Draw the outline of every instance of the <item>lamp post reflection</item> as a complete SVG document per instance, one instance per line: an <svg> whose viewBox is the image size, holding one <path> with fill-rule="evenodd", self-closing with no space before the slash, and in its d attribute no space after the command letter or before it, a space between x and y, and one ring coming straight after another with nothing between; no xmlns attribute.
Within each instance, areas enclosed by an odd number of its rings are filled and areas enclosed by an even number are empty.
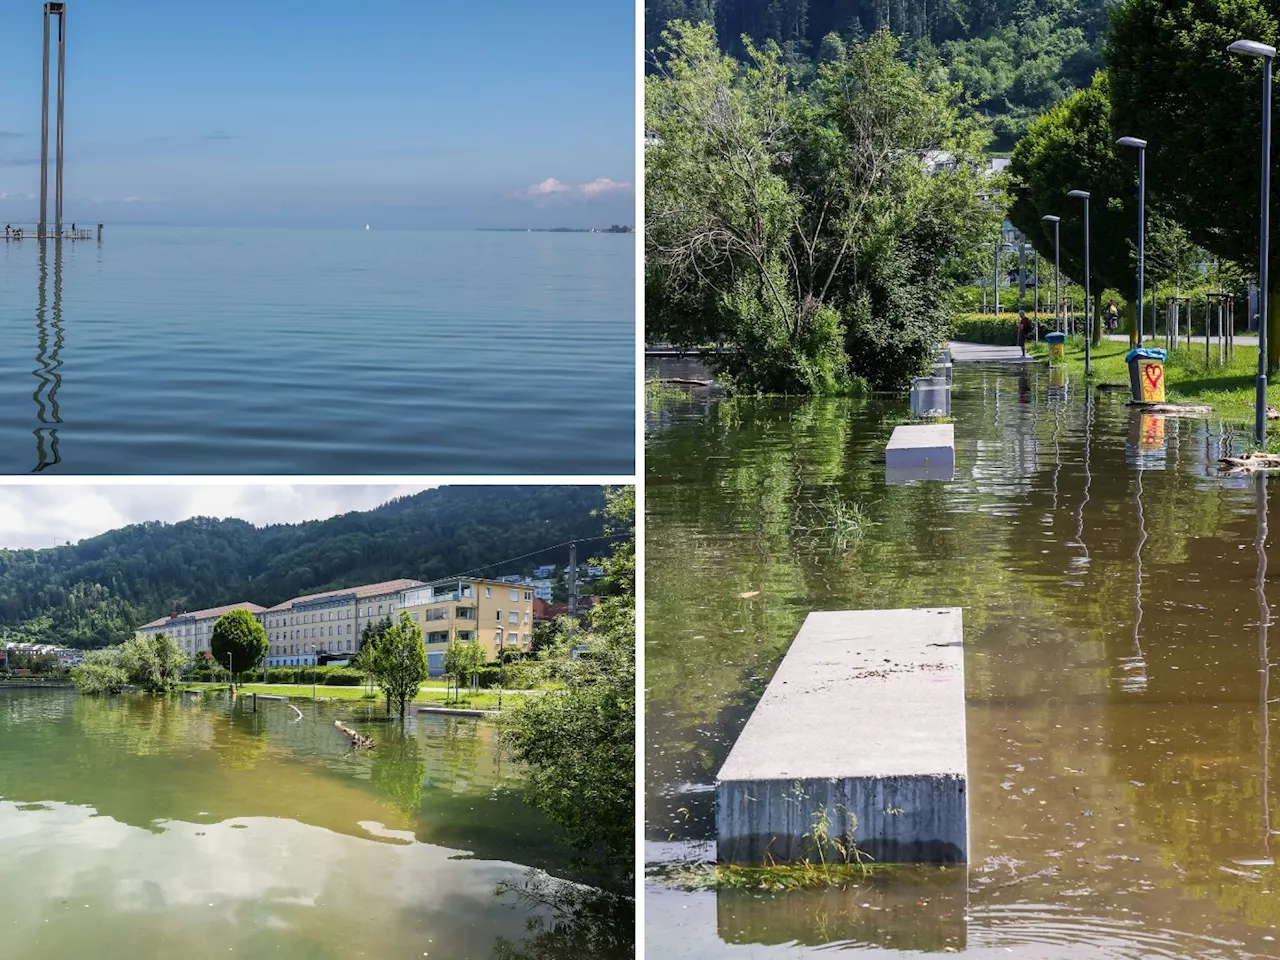
<svg viewBox="0 0 1280 960"><path fill-rule="evenodd" d="M1265 591L1267 566L1266 543L1268 528L1267 474L1263 471L1258 471L1255 477L1255 501L1256 523L1255 546L1257 561L1255 588L1259 611L1260 703L1260 747L1261 751L1260 784L1261 811L1263 826L1263 848L1261 857L1233 859L1234 863L1245 866L1269 866L1275 864L1269 849L1271 831L1269 811L1269 677L1270 670L1268 635L1270 610Z"/></svg>
<svg viewBox="0 0 1280 960"><path fill-rule="evenodd" d="M62 423L57 393L61 385L61 355L64 339L62 316L62 245L60 241L54 241L52 308L46 323L46 314L49 309L47 240L39 241L39 270L37 312L37 366L33 371L37 384L32 396L36 404L36 416L40 425L33 431L36 439L36 462L32 472L40 472L61 462L60 457L57 427L49 425Z"/></svg>
<svg viewBox="0 0 1280 960"><path fill-rule="evenodd" d="M1134 552L1135 574L1135 609L1133 635L1134 656L1126 658L1121 658L1120 662L1125 674L1121 682L1121 689L1127 692L1137 693L1145 690L1148 681L1146 671L1145 657L1140 642L1140 631L1143 613L1141 601L1142 589L1142 549L1147 537L1143 507L1142 486L1143 469L1138 466L1135 498L1136 514L1138 520L1139 536Z"/></svg>

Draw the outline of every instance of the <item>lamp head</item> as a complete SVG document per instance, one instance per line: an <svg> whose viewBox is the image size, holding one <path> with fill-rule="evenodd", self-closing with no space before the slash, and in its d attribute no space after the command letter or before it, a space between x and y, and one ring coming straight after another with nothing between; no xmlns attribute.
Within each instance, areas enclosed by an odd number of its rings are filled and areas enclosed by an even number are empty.
<svg viewBox="0 0 1280 960"><path fill-rule="evenodd" d="M1041 217L1042 221L1056 224L1060 221L1060 217L1053 215L1045 215Z"/></svg>
<svg viewBox="0 0 1280 960"><path fill-rule="evenodd" d="M1140 149L1145 149L1147 145L1147 141L1136 137L1125 136L1120 138L1116 142L1116 146L1130 147Z"/></svg>
<svg viewBox="0 0 1280 960"><path fill-rule="evenodd" d="M1276 48L1257 41L1245 40L1237 40L1228 46L1227 50L1232 53L1270 59L1276 56Z"/></svg>
<svg viewBox="0 0 1280 960"><path fill-rule="evenodd" d="M1090 198L1090 192L1082 190L1072 190L1067 193L1069 197L1086 200Z"/></svg>

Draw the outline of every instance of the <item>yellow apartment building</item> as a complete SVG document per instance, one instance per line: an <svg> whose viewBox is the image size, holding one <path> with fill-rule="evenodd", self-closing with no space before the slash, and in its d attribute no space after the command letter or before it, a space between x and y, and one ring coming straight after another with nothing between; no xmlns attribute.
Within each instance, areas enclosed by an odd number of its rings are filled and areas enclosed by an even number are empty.
<svg viewBox="0 0 1280 960"><path fill-rule="evenodd" d="M177 613L155 620L136 628L135 634L146 637L162 634L174 640L185 653L193 657L210 648L210 637L214 624L223 614L239 609L247 610L260 617L264 610L260 605L245 602L189 612Z"/></svg>
<svg viewBox="0 0 1280 960"><path fill-rule="evenodd" d="M452 578L447 580L413 586L400 592L400 606L423 631L431 675L443 674L444 653L450 640L462 642L478 640L488 659L494 661L502 650L513 649L527 651L531 645L533 626L532 620L534 589L531 584L472 578Z"/></svg>

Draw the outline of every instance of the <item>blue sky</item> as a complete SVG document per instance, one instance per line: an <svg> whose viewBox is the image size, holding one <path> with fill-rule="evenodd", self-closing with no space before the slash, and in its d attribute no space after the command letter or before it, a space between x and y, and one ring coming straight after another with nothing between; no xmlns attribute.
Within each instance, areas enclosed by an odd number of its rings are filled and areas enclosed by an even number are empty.
<svg viewBox="0 0 1280 960"><path fill-rule="evenodd" d="M635 5L628 0L416 0L360 4L335 0L221 0L215 3L162 3L155 0L68 0L65 219L93 222L376 223L380 226L592 226L634 222ZM34 221L39 159L42 4L25 0L0 10L0 59L6 90L0 101L0 218Z"/></svg>

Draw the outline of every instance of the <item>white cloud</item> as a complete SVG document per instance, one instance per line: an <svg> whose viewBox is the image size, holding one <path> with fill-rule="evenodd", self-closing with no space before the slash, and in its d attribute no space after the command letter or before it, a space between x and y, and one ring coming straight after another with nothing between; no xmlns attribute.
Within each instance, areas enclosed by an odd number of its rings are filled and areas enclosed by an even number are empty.
<svg viewBox="0 0 1280 960"><path fill-rule="evenodd" d="M598 178L589 182L576 185L567 184L552 176L519 192L517 196L542 202L555 199L578 200L589 200L604 195L623 192L630 192L634 185L628 181L616 181L609 178Z"/></svg>
<svg viewBox="0 0 1280 960"><path fill-rule="evenodd" d="M173 523L196 516L235 517L259 525L323 519L353 510L368 510L394 498L419 492L427 486L369 485L76 485L60 484L43 486L0 485L0 548L40 548L78 541L125 525L152 520Z"/></svg>

